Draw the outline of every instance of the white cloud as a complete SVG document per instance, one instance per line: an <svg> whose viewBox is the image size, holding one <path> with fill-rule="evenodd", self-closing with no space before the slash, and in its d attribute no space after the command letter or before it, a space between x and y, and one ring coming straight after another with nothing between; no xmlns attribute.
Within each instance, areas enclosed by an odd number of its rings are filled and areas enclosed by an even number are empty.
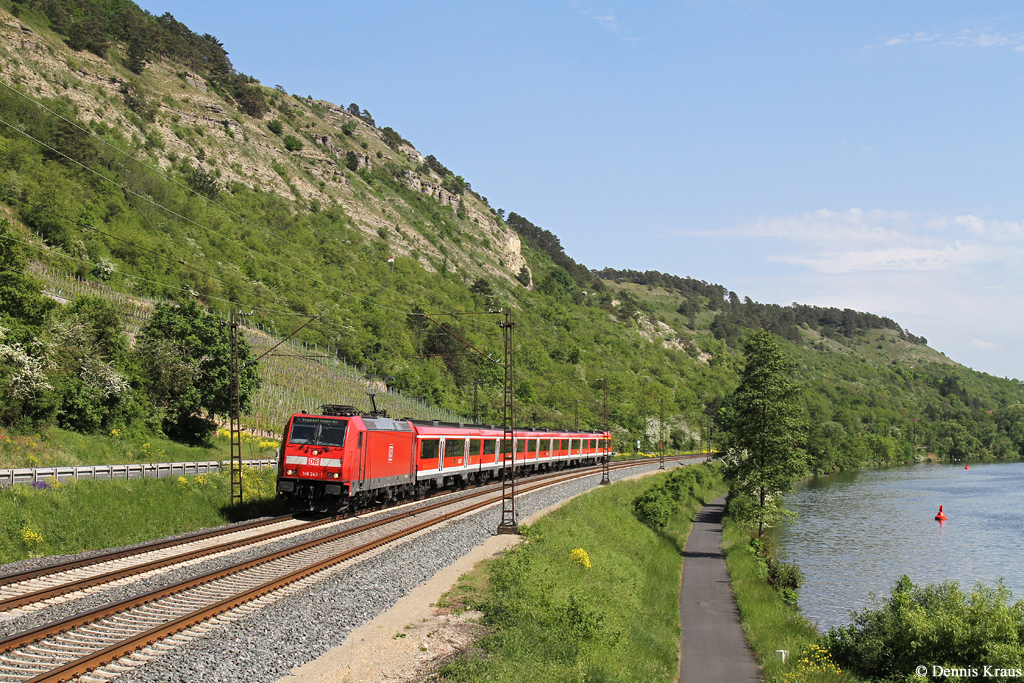
<svg viewBox="0 0 1024 683"><path fill-rule="evenodd" d="M970 344L982 351L991 351L1003 348L1002 345L989 342L973 338L970 340Z"/></svg>
<svg viewBox="0 0 1024 683"><path fill-rule="evenodd" d="M906 247L865 251L830 252L811 255L787 255L771 257L770 260L806 266L822 273L842 273L864 271L943 271L997 260L999 254L980 245L957 245L941 249L926 249Z"/></svg>
<svg viewBox="0 0 1024 683"><path fill-rule="evenodd" d="M1002 375L1022 375L1011 341L1024 333L1024 229L1020 221L999 220L971 214L947 215L907 211L857 208L840 211L825 209L800 214L758 217L744 222L718 236L727 238L738 252L745 252L762 261L790 267L786 270L774 269L772 278L751 286L777 290L776 300L849 307L891 317L961 362Z"/></svg>
<svg viewBox="0 0 1024 683"><path fill-rule="evenodd" d="M722 231L678 234L682 253L701 253L711 250L729 254L741 268L729 286L740 294L764 301L803 303L867 311L892 318L957 361L1000 376L1024 377L1024 364L1015 351L1024 335L1024 228L1021 221L995 219L980 215L853 208L844 210L822 209L804 213L750 218Z"/></svg>
<svg viewBox="0 0 1024 683"><path fill-rule="evenodd" d="M918 32L911 34L904 34L880 39L876 44L865 46L869 48L881 46L896 46L914 44L932 44L949 48L976 48L1009 47L1018 52L1024 51L1024 34L999 32L990 28L968 28L952 34Z"/></svg>
<svg viewBox="0 0 1024 683"><path fill-rule="evenodd" d="M856 207L840 212L824 209L804 214L767 217L763 215L738 227L738 233L745 236L767 237L776 239L823 244L833 243L884 244L900 240L901 228L911 223L913 219L911 212L878 210L865 211Z"/></svg>
<svg viewBox="0 0 1024 683"><path fill-rule="evenodd" d="M566 0L566 4L578 13L597 22L602 28L619 37L630 42L637 42L642 39L631 32L625 28L612 10L607 8L596 9L584 0Z"/></svg>
<svg viewBox="0 0 1024 683"><path fill-rule="evenodd" d="M818 272L829 273L876 271L954 271L968 273L980 267L1004 268L1019 265L1024 257L1024 229L1019 222L986 219L972 215L960 215L950 218L935 214L921 214L899 210L865 210L854 208L843 211L825 210L782 216L761 216L717 235L723 237L771 240L769 260L807 267Z"/></svg>

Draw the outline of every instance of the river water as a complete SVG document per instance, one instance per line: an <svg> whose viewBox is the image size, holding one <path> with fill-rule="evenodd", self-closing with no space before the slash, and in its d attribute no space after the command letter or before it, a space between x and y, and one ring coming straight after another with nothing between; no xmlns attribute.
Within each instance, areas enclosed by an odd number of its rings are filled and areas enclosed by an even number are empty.
<svg viewBox="0 0 1024 683"><path fill-rule="evenodd" d="M978 580L990 586L1001 577L1016 599L1024 598L1024 462L964 466L930 464L843 473L813 478L786 497L786 507L800 515L798 520L777 530L776 535L783 560L798 564L805 576L798 603L803 614L822 629L850 623L850 609L861 610L870 605L870 592L886 600L894 583L904 573L917 584L957 580L963 589L970 589ZM933 520L941 504L948 520L941 524Z"/></svg>

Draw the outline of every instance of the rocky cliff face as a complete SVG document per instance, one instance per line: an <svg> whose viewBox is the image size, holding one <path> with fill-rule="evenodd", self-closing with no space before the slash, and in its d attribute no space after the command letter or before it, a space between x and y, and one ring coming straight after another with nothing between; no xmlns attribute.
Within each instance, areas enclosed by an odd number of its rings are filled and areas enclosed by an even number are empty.
<svg viewBox="0 0 1024 683"><path fill-rule="evenodd" d="M0 8L0 53L3 57L3 80L33 99L63 99L74 107L78 119L98 131L105 125L121 133L133 155L172 174L193 167L211 174L222 188L230 189L234 183L281 195L315 210L332 205L341 208L371 239L385 239L393 255L415 258L429 271L446 268L472 280L481 275L517 287L516 277L525 264L517 237L474 192L453 193L443 186L444 179L424 165L424 157L405 140L390 147L382 130L334 103L289 95L276 89L263 88L271 109L261 119L246 115L228 95L179 65L162 60L148 63L140 76L123 67L124 46L113 46L105 59L85 51L73 51L54 33L29 26ZM435 219L424 225L409 218L413 213L406 197L381 190L369 173L386 171L436 206ZM270 122L280 122L279 134L267 127Z"/></svg>

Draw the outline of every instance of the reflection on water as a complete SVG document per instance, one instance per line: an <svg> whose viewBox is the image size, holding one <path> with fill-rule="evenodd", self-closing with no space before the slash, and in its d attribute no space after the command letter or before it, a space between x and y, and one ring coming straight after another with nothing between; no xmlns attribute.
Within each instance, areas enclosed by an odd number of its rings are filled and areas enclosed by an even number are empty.
<svg viewBox="0 0 1024 683"><path fill-rule="evenodd" d="M991 585L1001 576L1016 599L1024 597L1024 574L1019 567L1024 556L1024 463L975 464L968 470L956 465L923 465L844 473L814 478L786 497L786 507L800 515L799 521L778 530L777 536L784 560L798 564L806 577L799 602L802 613L822 629L850 622L849 611L870 605L869 592L885 599L902 573L918 584L954 579L966 590L979 581ZM940 504L949 519L941 525L934 520Z"/></svg>

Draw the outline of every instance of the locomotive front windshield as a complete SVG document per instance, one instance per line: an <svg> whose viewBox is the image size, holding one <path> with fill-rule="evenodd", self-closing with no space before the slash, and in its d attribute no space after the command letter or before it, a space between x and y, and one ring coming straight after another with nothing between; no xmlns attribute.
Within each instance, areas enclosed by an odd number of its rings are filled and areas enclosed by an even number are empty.
<svg viewBox="0 0 1024 683"><path fill-rule="evenodd" d="M347 420L339 419L297 416L293 418L288 440L290 444L307 445L316 445L332 447L343 447Z"/></svg>

